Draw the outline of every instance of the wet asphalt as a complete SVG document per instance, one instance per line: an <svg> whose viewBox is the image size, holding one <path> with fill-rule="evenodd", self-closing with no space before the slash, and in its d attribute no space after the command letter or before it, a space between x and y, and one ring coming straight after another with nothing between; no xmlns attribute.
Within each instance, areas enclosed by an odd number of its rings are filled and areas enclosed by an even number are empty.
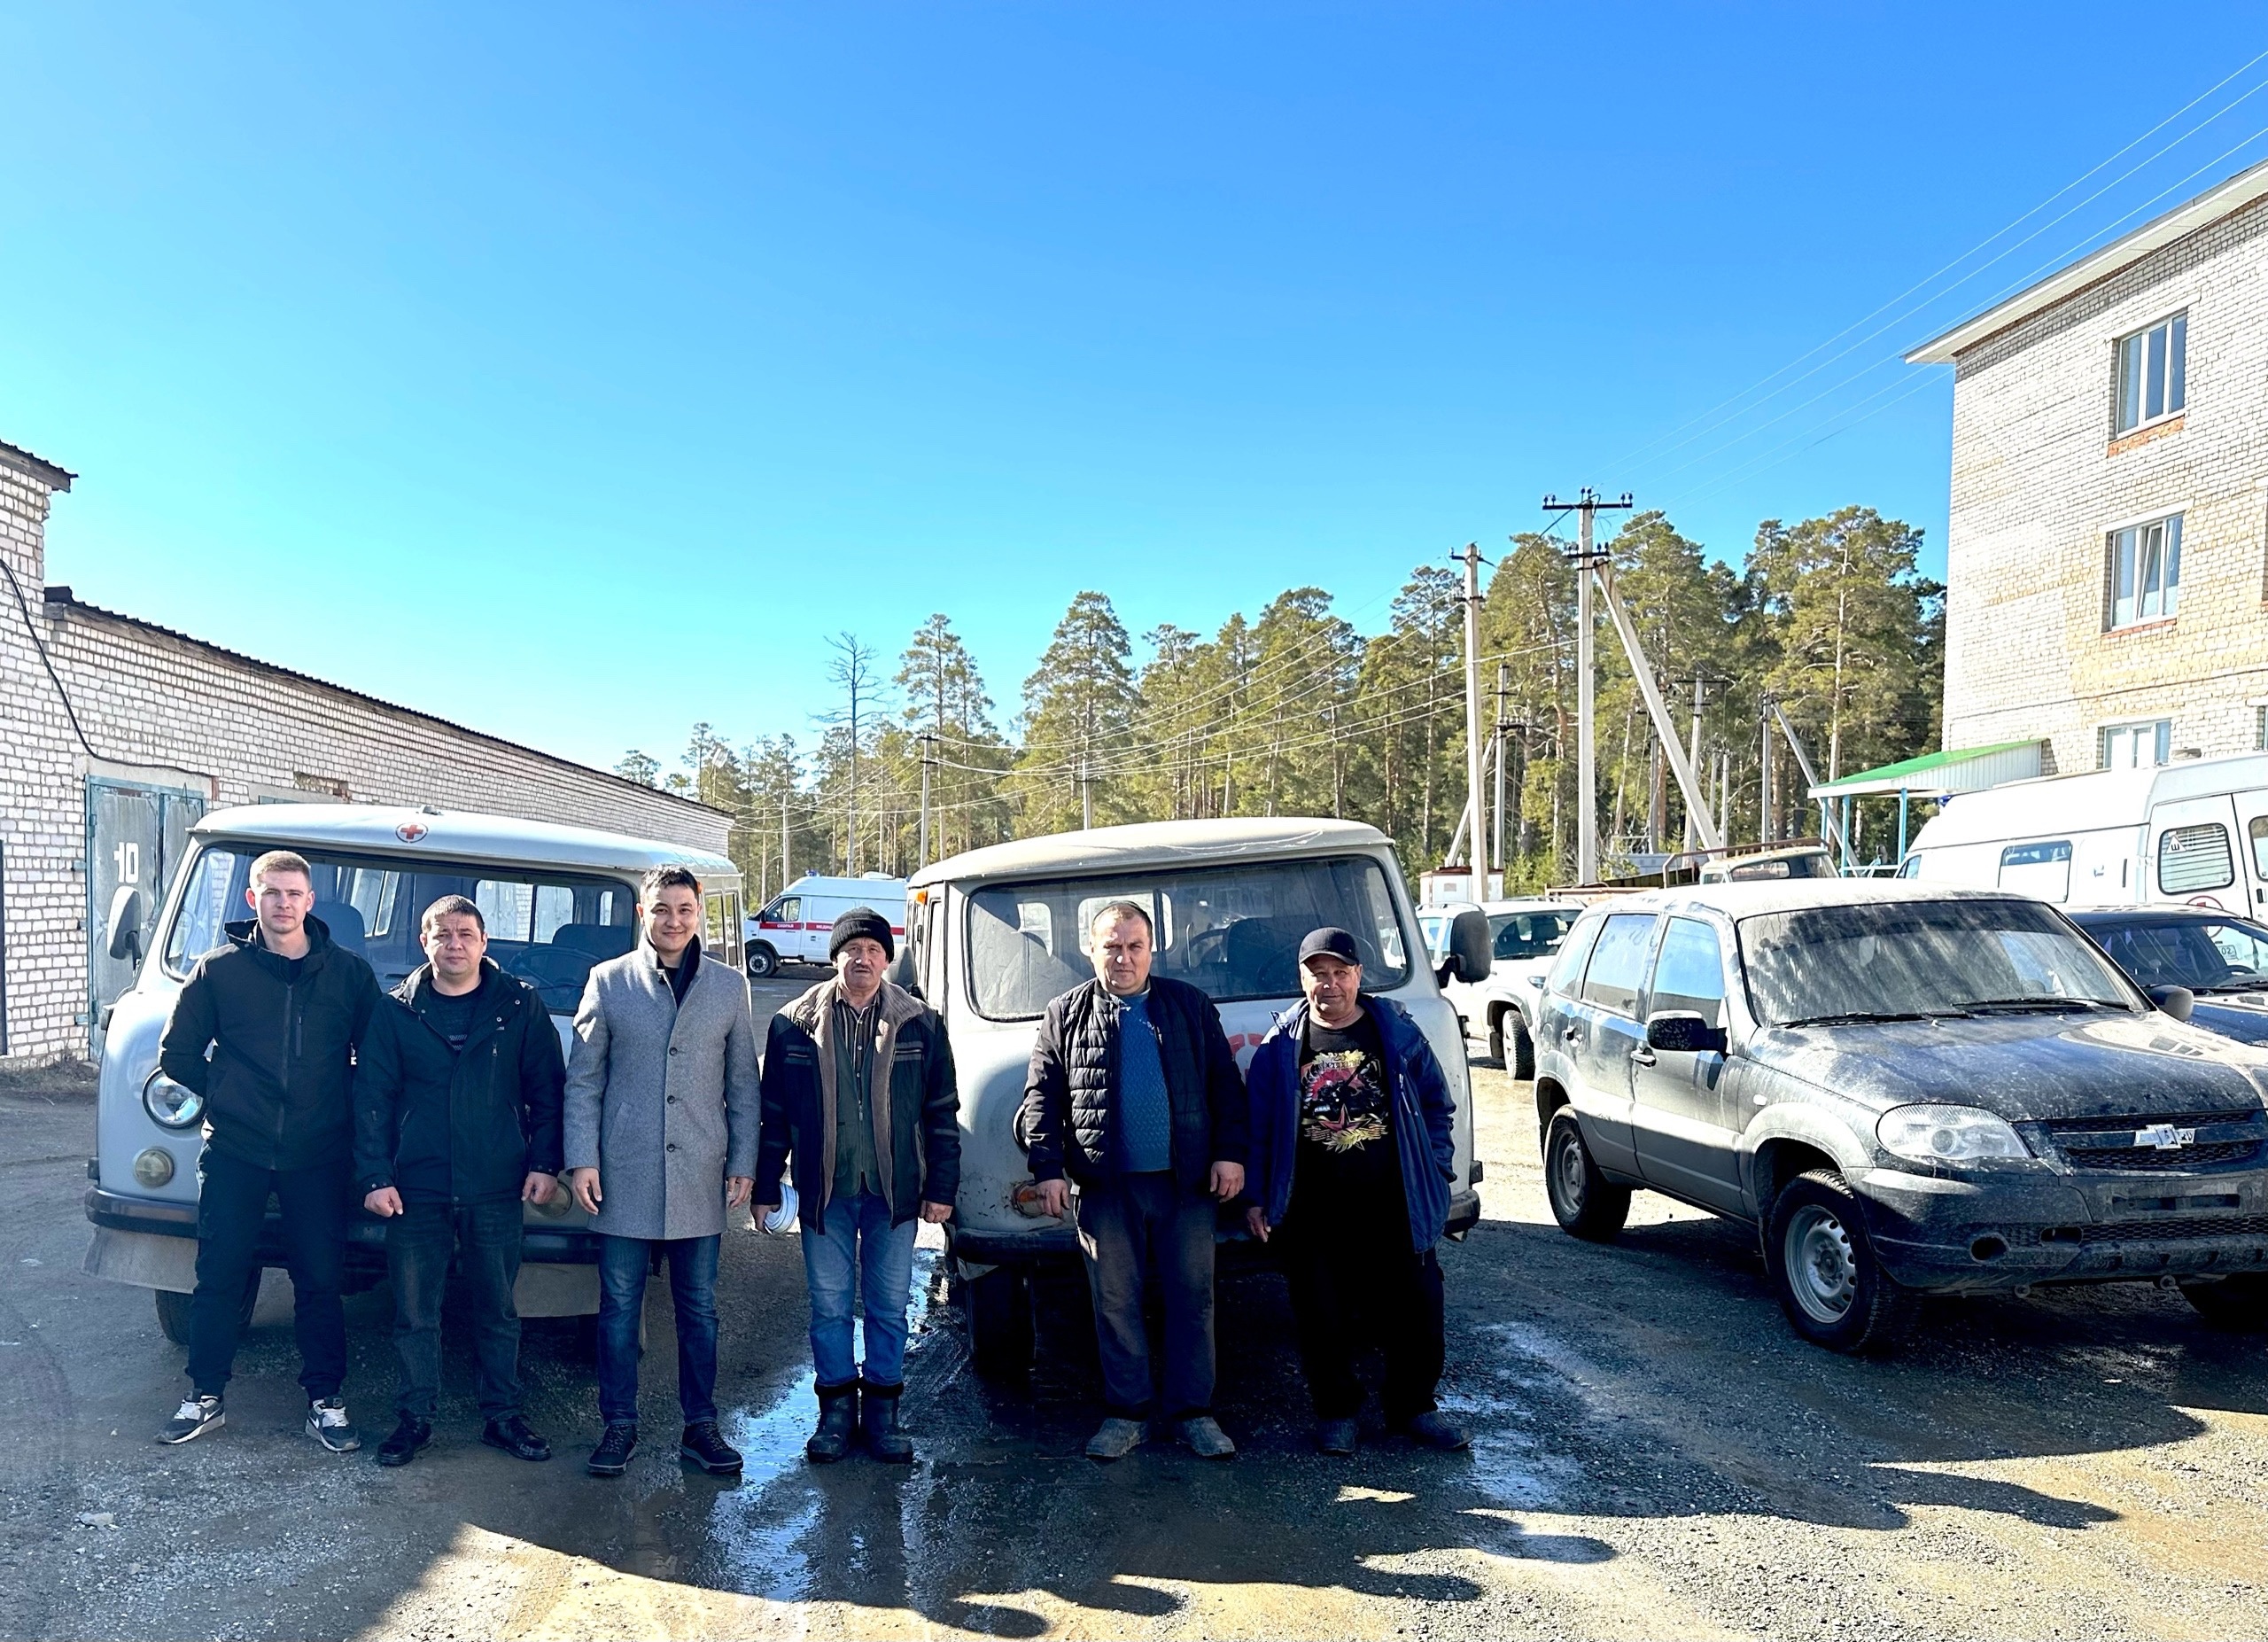
<svg viewBox="0 0 2268 1642"><path fill-rule="evenodd" d="M1352 1460L1314 1455L1281 1280L1251 1268L1222 1278L1220 1417L1243 1452L1221 1465L1159 1444L1106 1468L1079 1452L1097 1413L1093 1350L1076 1275L1048 1285L1029 1385L977 1380L934 1250L927 1253L905 1409L921 1451L914 1467L804 1465L800 1448L812 1413L797 1244L735 1231L724 1251L721 1398L746 1474L722 1482L679 1467L666 1291L653 1294L641 1451L619 1481L586 1478L579 1459L597 1429L586 1332L568 1322L531 1324L524 1354L529 1417L560 1452L539 1467L479 1447L469 1354L450 1341L436 1444L403 1471L320 1452L301 1433L286 1283L271 1275L230 1388L228 1428L173 1451L149 1441L185 1384L145 1294L80 1275L91 1098L54 1080L0 1087L0 1635L33 1637L516 1637L792 1635L2221 1637L2268 1635L2268 1347L2207 1329L2178 1296L2135 1286L1938 1304L1909 1346L1884 1360L1846 1360L1794 1341L1767 1290L1751 1235L1643 1195L1620 1242L1594 1249L1560 1234L1543 1207L1526 1088L1476 1066L1486 1219L1443 1256L1451 1315L1445 1404L1477 1433L1469 1456L1423 1454L1368 1426ZM373 1446L390 1421L389 1297L382 1288L350 1299L351 1405ZM805 983L764 986L771 1008Z"/></svg>

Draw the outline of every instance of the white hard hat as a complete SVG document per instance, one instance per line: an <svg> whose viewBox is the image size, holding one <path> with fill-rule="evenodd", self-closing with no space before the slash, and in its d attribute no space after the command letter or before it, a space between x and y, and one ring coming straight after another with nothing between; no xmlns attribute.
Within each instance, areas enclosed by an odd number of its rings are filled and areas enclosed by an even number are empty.
<svg viewBox="0 0 2268 1642"><path fill-rule="evenodd" d="M781 1184L781 1201L778 1205L760 1217L751 1216L754 1229L773 1235L784 1234L796 1226L799 1207L797 1195L791 1182L783 1178Z"/></svg>

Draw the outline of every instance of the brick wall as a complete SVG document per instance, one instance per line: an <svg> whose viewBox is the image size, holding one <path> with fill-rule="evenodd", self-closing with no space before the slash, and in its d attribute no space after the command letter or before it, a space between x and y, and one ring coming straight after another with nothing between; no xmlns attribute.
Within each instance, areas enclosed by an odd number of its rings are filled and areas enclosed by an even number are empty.
<svg viewBox="0 0 2268 1642"><path fill-rule="evenodd" d="M43 588L43 533L52 479L0 446L0 544L93 751L82 745L32 643L12 589L0 578L0 841L4 844L8 1050L11 1060L85 1054L87 906L84 776L113 767L161 767L197 776L217 806L253 802L266 790L308 790L312 776L353 801L434 805L617 830L724 854L729 822L716 811L253 660L135 619L100 611Z"/></svg>
<svg viewBox="0 0 2268 1642"><path fill-rule="evenodd" d="M2042 735L2051 739L2056 769L2095 768L2103 725L2170 717L2173 747L2214 755L2253 749L2257 702L2268 698L2268 200L2194 232L1964 352L1956 363L1948 565L1946 745L1957 748ZM2106 632L2107 534L2116 526L2174 510L2184 514L2179 614L2168 622ZM2115 342L2184 307L2187 312L2186 409L2178 424L2122 440L2112 438Z"/></svg>

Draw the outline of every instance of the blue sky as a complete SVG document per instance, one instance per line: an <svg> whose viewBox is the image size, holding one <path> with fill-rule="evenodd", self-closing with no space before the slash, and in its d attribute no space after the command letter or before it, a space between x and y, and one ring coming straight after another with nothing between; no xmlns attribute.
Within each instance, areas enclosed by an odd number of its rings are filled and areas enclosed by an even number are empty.
<svg viewBox="0 0 2268 1642"><path fill-rule="evenodd" d="M1941 571L1950 383L1894 355L2012 285L2268 153L2263 62L1948 274L1721 411L1713 409L1963 254L2268 48L2256 6L2187 5L2144 46L2131 6L1896 4L419 7L7 6L9 198L0 236L0 434L83 475L52 519L49 574L93 601L594 764L636 745L672 758L697 716L736 739L784 728L812 740L829 634L847 628L891 657L931 610L953 617L1007 712L1071 594L1101 588L1136 634L1166 619L1200 629L1310 582L1371 631L1412 564L1538 525L1545 490L1627 489L1736 560L1759 522L1862 502L1923 526ZM1954 278L2070 210L1964 284Z"/></svg>

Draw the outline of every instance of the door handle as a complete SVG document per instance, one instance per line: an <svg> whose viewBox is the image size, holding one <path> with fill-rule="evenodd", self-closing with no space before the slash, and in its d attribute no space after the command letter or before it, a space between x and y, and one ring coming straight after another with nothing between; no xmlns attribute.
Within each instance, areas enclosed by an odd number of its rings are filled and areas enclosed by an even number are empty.
<svg viewBox="0 0 2268 1642"><path fill-rule="evenodd" d="M1650 1046L1641 1043L1633 1049L1630 1059L1635 1064L1651 1066L1656 1064L1656 1056Z"/></svg>
<svg viewBox="0 0 2268 1642"><path fill-rule="evenodd" d="M1564 1030L1562 1035L1564 1040L1570 1043L1578 1042L1582 1035L1580 1027L1572 1024Z"/></svg>

